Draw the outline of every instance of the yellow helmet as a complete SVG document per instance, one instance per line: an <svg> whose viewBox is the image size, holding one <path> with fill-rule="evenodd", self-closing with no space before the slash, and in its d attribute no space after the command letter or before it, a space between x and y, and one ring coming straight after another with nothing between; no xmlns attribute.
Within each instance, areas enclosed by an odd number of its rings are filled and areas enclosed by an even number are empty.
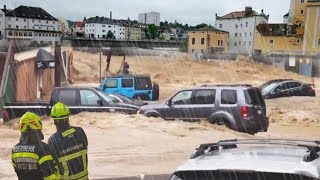
<svg viewBox="0 0 320 180"><path fill-rule="evenodd" d="M51 114L50 114L53 119L56 120L63 120L69 117L70 115L70 111L67 105L66 105L63 103L59 102L57 103L53 106L51 110Z"/></svg>
<svg viewBox="0 0 320 180"><path fill-rule="evenodd" d="M40 119L36 114L29 112L27 112L20 118L19 127L21 133L25 133L28 130L42 130L42 124Z"/></svg>

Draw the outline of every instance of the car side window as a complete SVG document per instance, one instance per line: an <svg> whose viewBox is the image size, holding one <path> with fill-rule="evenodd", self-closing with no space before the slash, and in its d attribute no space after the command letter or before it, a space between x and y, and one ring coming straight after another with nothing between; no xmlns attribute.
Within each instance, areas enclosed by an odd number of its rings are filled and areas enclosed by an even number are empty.
<svg viewBox="0 0 320 180"><path fill-rule="evenodd" d="M71 90L60 90L59 93L59 101L69 106L75 106L77 102L76 101L77 97L76 99L76 90L75 90L69 89Z"/></svg>
<svg viewBox="0 0 320 180"><path fill-rule="evenodd" d="M191 103L194 104L214 104L215 102L216 90L197 90L194 94L194 95L191 100Z"/></svg>
<svg viewBox="0 0 320 180"><path fill-rule="evenodd" d="M191 104L191 101L192 91L184 91L180 92L172 98L172 104L176 105Z"/></svg>
<svg viewBox="0 0 320 180"><path fill-rule="evenodd" d="M277 93L279 93L280 92L288 89L288 83L282 83L280 84L276 87L274 91Z"/></svg>
<svg viewBox="0 0 320 180"><path fill-rule="evenodd" d="M237 104L237 91L235 90L222 90L221 93L221 104Z"/></svg>
<svg viewBox="0 0 320 180"><path fill-rule="evenodd" d="M116 79L111 79L107 80L105 87L108 88L117 88L118 86L118 80Z"/></svg>
<svg viewBox="0 0 320 180"><path fill-rule="evenodd" d="M122 88L132 88L133 86L133 79L123 79L122 78L121 83Z"/></svg>
<svg viewBox="0 0 320 180"><path fill-rule="evenodd" d="M96 102L100 99L99 96L92 91L88 90L80 90L81 101L81 105L86 105L93 106L98 105L98 102Z"/></svg>
<svg viewBox="0 0 320 180"><path fill-rule="evenodd" d="M297 82L289 82L289 88L295 88L300 87L303 85L301 83Z"/></svg>

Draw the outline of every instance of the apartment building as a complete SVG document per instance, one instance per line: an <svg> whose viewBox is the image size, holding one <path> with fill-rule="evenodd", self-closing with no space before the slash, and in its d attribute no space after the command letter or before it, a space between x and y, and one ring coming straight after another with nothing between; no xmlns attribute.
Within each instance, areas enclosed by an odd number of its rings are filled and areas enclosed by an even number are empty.
<svg viewBox="0 0 320 180"><path fill-rule="evenodd" d="M138 22L144 24L153 24L157 26L160 26L160 13L156 12L150 12L146 13L139 13L138 18Z"/></svg>
<svg viewBox="0 0 320 180"><path fill-rule="evenodd" d="M261 13L258 13L251 8L253 7L245 7L245 11L235 11L227 14L223 16L218 16L216 13L216 22L215 26L217 29L229 32L229 38L228 51L232 53L253 54L255 28L259 24L268 23L269 16L265 15L263 10L261 10Z"/></svg>
<svg viewBox="0 0 320 180"><path fill-rule="evenodd" d="M268 24L263 27L258 25L255 37L255 48L256 53L263 53L280 52L278 51L290 53L294 52L299 53L319 52L320 48L320 31L319 27L320 23L320 0L291 0L289 13L287 19L284 15L284 24L276 25L272 24ZM277 31L279 33L273 33Z"/></svg>
<svg viewBox="0 0 320 180"><path fill-rule="evenodd" d="M61 39L61 30L59 21L54 17L44 10L42 8L38 7L20 6L12 10L7 9L5 5L0 15L0 19L1 24L0 29L1 33L8 39L13 39L26 44L30 44L31 42L40 43L56 44L60 43Z"/></svg>
<svg viewBox="0 0 320 180"><path fill-rule="evenodd" d="M89 38L104 39L106 39L109 31L113 33L115 39L123 39L125 35L125 27L119 25L115 22L108 18L104 17L100 17L96 16L88 19L87 20L85 24L85 36Z"/></svg>
<svg viewBox="0 0 320 180"><path fill-rule="evenodd" d="M197 29L189 31L188 34L188 52L191 53L212 54L212 53L227 52L228 50L228 45L227 47L229 33L215 28L200 28L202 29Z"/></svg>

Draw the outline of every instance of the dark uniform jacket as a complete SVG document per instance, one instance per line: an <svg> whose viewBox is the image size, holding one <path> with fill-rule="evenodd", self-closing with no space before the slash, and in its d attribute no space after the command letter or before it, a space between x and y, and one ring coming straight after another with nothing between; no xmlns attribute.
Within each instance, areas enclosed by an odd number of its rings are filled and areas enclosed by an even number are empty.
<svg viewBox="0 0 320 180"><path fill-rule="evenodd" d="M88 179L88 174L87 165L88 167L87 152L88 144L87 137L83 129L79 127L73 127L69 126L60 129L48 139L48 143L53 153L54 158L58 165L59 169L60 179Z"/></svg>
<svg viewBox="0 0 320 180"><path fill-rule="evenodd" d="M54 163L51 151L48 145L41 141L38 135L34 132L29 132L22 135L18 144L13 147L12 152L12 164L19 179L20 180L44 180L42 179L49 180L54 180L56 179Z"/></svg>

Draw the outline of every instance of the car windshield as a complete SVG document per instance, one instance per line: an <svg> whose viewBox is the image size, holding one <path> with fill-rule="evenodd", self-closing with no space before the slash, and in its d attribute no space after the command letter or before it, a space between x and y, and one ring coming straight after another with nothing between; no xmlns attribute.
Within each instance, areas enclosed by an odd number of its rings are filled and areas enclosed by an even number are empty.
<svg viewBox="0 0 320 180"><path fill-rule="evenodd" d="M279 83L270 83L272 84L268 84L261 86L261 90L262 94L268 93L269 92L273 90Z"/></svg>
<svg viewBox="0 0 320 180"><path fill-rule="evenodd" d="M97 91L100 96L104 98L103 99L107 101L108 102L113 102L113 99L102 91Z"/></svg>

